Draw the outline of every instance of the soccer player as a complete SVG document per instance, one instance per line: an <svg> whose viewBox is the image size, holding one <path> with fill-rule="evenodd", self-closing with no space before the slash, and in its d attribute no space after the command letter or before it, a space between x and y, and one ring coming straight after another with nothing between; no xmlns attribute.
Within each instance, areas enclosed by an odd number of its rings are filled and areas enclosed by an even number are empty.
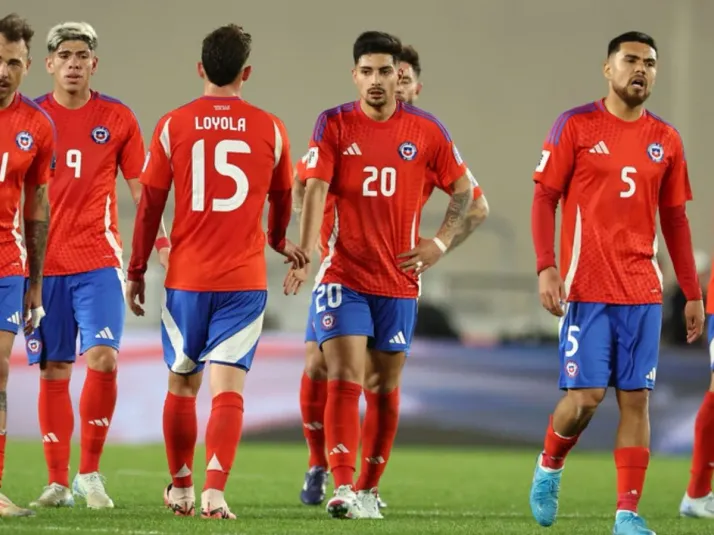
<svg viewBox="0 0 714 535"><path fill-rule="evenodd" d="M537 259L541 305L560 319L560 388L565 392L550 418L542 453L538 456L530 496L532 513L540 526L551 526L556 519L561 476L567 454L574 446L610 387L614 387L621 412L614 454L617 471L617 505L613 534L618 535L653 535L637 512L650 456L649 391L654 389L658 360L662 307L662 282L656 259L656 216L659 208L661 226L680 286L688 300L684 311L688 325L688 342L693 342L702 334L704 315L701 291L697 278L685 205L692 197L682 142L676 129L643 107L654 86L658 63L657 45L650 35L630 31L611 40L602 72L610 85L607 98L564 112L555 122L543 146L541 159L534 173L535 189L532 214L532 230ZM556 207L563 197L560 271L556 266L553 243Z"/></svg>
<svg viewBox="0 0 714 535"><path fill-rule="evenodd" d="M50 118L36 104L19 93L19 88L30 66L29 49L34 32L27 22L14 13L0 19L0 132L0 181L3 185L0 203L0 423L0 480L3 474L6 439L7 411L7 387L12 347L21 324L26 334L37 327L43 315L42 300L43 268L49 221L47 185L53 175L55 142L54 126ZM5 494L0 494L0 517L33 515L33 511L16 506ZM20 231L20 207L23 190L25 194L23 209L26 249ZM25 286L26 267L28 271L28 280Z"/></svg>
<svg viewBox="0 0 714 535"><path fill-rule="evenodd" d="M336 490L326 507L331 516L343 518L381 518L377 502L377 487L389 457L397 428L400 375L413 334L420 273L436 264L465 224L473 193L467 169L444 126L431 114L396 100L401 41L387 33L371 31L361 34L353 45L353 78L360 95L359 101L338 106L319 115L306 159L306 187L301 226L301 249L312 252L319 238L328 189L334 197L333 229L325 245L312 300L317 342L326 355L328 384L324 421L327 452ZM452 194L446 218L434 239L417 240L426 169L434 170L439 186ZM362 456L366 458L366 467L355 486L354 474L360 438L359 401L365 379L372 386L374 418L366 417L366 424L376 427L362 436ZM367 340L373 338L373 347L368 351Z"/></svg>
<svg viewBox="0 0 714 535"><path fill-rule="evenodd" d="M302 502L307 505L320 505L326 496L328 461L325 447L324 414L327 396L327 366L324 356L317 344L312 314L308 314L308 319L305 338L306 360L300 387L300 402L303 425L303 431L309 450L308 468L300 496ZM411 104L416 101L422 89L421 74L421 65L418 53L412 46L404 46L400 54L399 64L400 75L396 95L399 100ZM447 253L465 240L487 217L489 208L485 197L474 178L474 199L465 225L452 241ZM306 155L296 164L296 179L293 185L293 201L296 213L301 213L305 187L304 183ZM332 231L333 219L332 195L328 195L322 227L322 242L326 243ZM367 398L368 416L363 423L363 433L375 428L370 424L377 411L371 410L377 397L369 391L369 384L363 384ZM428 172L424 187L423 202L427 202L438 183L432 172ZM380 508L386 507L386 503L378 495L378 504ZM300 281L293 281L290 289L297 286Z"/></svg>
<svg viewBox="0 0 714 535"><path fill-rule="evenodd" d="M48 474L48 484L32 507L73 506L75 497L86 500L87 507L95 509L113 508L113 502L106 492L100 470L100 459L116 403L117 354L122 336L125 313L122 249L117 222L116 177L121 169L135 201L141 192L138 179L144 160L144 146L138 122L130 109L115 99L90 90L90 80L97 68L97 35L92 26L83 22L66 22L55 26L48 32L46 68L53 79L53 91L35 100L53 119L57 128L57 175L49 192L54 216L49 236L43 299L48 315L40 328L29 336L26 342L29 364L40 364L39 420ZM74 413L69 390L70 378L76 357L78 333L80 338L79 352L86 358L87 370L79 404L81 443L79 470L69 491L70 444L74 428Z"/></svg>
<svg viewBox="0 0 714 535"><path fill-rule="evenodd" d="M714 519L714 495L712 491L712 476L714 472L714 352L712 348L714 343L714 275L708 283L706 310L708 321L707 329L711 360L711 381L709 389L705 394L695 420L694 445L691 466L691 474L688 486L680 505L680 515L688 517Z"/></svg>
<svg viewBox="0 0 714 535"><path fill-rule="evenodd" d="M194 515L193 459L197 434L196 398L206 363L213 364L209 367L212 408L206 432L206 479L201 497L201 517L206 518L234 519L223 494L241 435L243 411L243 388L261 333L267 296L267 279L262 218L266 195L270 204L267 243L299 267L308 261L306 255L285 238L291 214L292 167L286 128L278 118L240 99L242 88L252 72L247 62L251 48L251 36L235 24L216 29L204 39L198 71L204 82L204 96L163 116L156 127L141 179L143 190L134 232L127 298L134 313L143 316L144 274L171 186L175 190L175 207L171 258L166 279L166 299L161 311L164 357L169 369L169 387L164 406L163 429L172 482L164 492L165 504L179 516Z"/></svg>

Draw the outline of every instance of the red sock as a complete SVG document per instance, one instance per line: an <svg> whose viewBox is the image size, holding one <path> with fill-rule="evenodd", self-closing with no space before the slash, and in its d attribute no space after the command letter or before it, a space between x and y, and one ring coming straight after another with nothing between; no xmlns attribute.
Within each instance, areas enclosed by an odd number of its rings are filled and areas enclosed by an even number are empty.
<svg viewBox="0 0 714 535"><path fill-rule="evenodd" d="M212 398L212 408L206 431L206 478L204 490L212 489L224 491L240 439L242 430L243 412L243 398L238 392L224 392Z"/></svg>
<svg viewBox="0 0 714 535"><path fill-rule="evenodd" d="M360 426L359 401L363 386L351 382L331 379L328 383L328 395L325 413L325 432L331 470L335 488L345 485L353 486L356 461L360 438Z"/></svg>
<svg viewBox="0 0 714 535"><path fill-rule="evenodd" d="M48 484L56 483L65 487L69 487L69 472L71 441L74 428L74 415L70 392L70 379L50 380L41 378L38 406L40 430L43 438L44 452L48 473Z"/></svg>
<svg viewBox="0 0 714 535"><path fill-rule="evenodd" d="M714 392L707 392L702 402L696 418L694 444L691 467L691 476L687 493L690 498L700 498L709 494L712 489L712 478L714 471L712 464L714 460Z"/></svg>
<svg viewBox="0 0 714 535"><path fill-rule="evenodd" d="M5 431L0 436L0 483L3 477L4 469L5 452L6 442L6 438L7 436Z"/></svg>
<svg viewBox="0 0 714 535"><path fill-rule="evenodd" d="M87 373L80 399L79 411L81 422L81 448L79 474L85 474L99 471L99 463L115 407L117 396L116 369L112 372L101 372L87 368Z"/></svg>
<svg viewBox="0 0 714 535"><path fill-rule="evenodd" d="M168 391L165 401L163 413L163 429L167 458L173 486L177 488L187 488L193 486L192 473L195 449L197 438L197 426L196 397L189 397L177 396Z"/></svg>
<svg viewBox="0 0 714 535"><path fill-rule="evenodd" d="M306 373L302 375L300 390L300 403L303 426L303 433L309 449L309 467L319 466L326 469L328 465L326 456L325 447L324 416L327 399L327 381L311 379Z"/></svg>
<svg viewBox="0 0 714 535"><path fill-rule="evenodd" d="M399 390L398 388L387 394L378 394L364 390L367 406L362 429L362 458L360 475L357 482L356 490L368 490L377 487L387 464L397 431L399 416Z"/></svg>
<svg viewBox="0 0 714 535"><path fill-rule="evenodd" d="M563 437L556 433L553 427L553 418L551 414L548 428L546 434L544 444L544 448L541 462L543 467L555 470L562 469L566 458L568 454L578 441L579 436L569 437Z"/></svg>
<svg viewBox="0 0 714 535"><path fill-rule="evenodd" d="M617 510L623 510L637 512L638 504L641 497L644 485L645 477L649 462L650 456L649 448L639 447L616 448L614 454L617 471Z"/></svg>

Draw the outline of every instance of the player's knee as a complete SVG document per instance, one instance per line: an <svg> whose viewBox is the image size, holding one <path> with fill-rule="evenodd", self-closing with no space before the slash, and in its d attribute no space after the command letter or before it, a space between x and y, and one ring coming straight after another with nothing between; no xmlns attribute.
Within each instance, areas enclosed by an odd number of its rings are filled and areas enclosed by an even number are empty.
<svg viewBox="0 0 714 535"><path fill-rule="evenodd" d="M366 341L366 337L348 336L343 337L338 337L325 341L322 346L327 366L327 370L328 380L336 380L361 384L363 383L364 375L364 369L367 356Z"/></svg>
<svg viewBox="0 0 714 535"><path fill-rule="evenodd" d="M168 388L169 392L176 396L183 397L196 397L200 389L202 378L202 373L198 373L190 375L182 375L171 372L170 371Z"/></svg>
<svg viewBox="0 0 714 535"><path fill-rule="evenodd" d="M306 345L305 373L310 379L319 381L327 379L327 366L325 358L317 343L313 342L308 342Z"/></svg>
<svg viewBox="0 0 714 535"><path fill-rule="evenodd" d="M40 373L41 378L47 380L66 380L70 379L72 370L72 363L68 362L56 362L48 361L45 367Z"/></svg>
<svg viewBox="0 0 714 535"><path fill-rule="evenodd" d="M91 369L99 372L110 373L116 369L117 363L117 352L114 348L107 346L96 346L89 349L85 354L85 358L87 362L87 366Z"/></svg>
<svg viewBox="0 0 714 535"><path fill-rule="evenodd" d="M401 375L405 360L405 353L387 352L371 350L364 376L364 388L369 391L384 394L391 392L400 385Z"/></svg>
<svg viewBox="0 0 714 535"><path fill-rule="evenodd" d="M628 391L617 391L617 399L621 414L636 415L647 415L649 408L649 390L644 390Z"/></svg>
<svg viewBox="0 0 714 535"><path fill-rule="evenodd" d="M591 417L597 409L599 405L605 398L606 390L604 389L583 389L579 390L568 390L568 396L577 408L578 418L583 419Z"/></svg>
<svg viewBox="0 0 714 535"><path fill-rule="evenodd" d="M242 394L243 392L247 371L240 367L213 362L209 369L211 393L213 397L225 392L235 392Z"/></svg>

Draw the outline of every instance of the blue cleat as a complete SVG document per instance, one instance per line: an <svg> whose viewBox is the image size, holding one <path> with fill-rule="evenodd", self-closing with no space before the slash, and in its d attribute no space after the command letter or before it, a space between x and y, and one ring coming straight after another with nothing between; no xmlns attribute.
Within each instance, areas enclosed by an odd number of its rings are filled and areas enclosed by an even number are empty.
<svg viewBox="0 0 714 535"><path fill-rule="evenodd" d="M656 533L648 528L644 519L635 513L628 511L617 511L615 522L613 529L613 535L656 535Z"/></svg>
<svg viewBox="0 0 714 535"><path fill-rule="evenodd" d="M536 521L543 527L549 527L555 522L558 510L558 500L560 487L560 483L563 469L555 470L544 468L541 465L542 454L538 456L530 493L530 502L532 513Z"/></svg>
<svg viewBox="0 0 714 535"><path fill-rule="evenodd" d="M328 472L322 467L318 466L313 466L306 473L304 483L301 491L300 498L303 504L308 505L318 505L322 504L326 496L326 489L328 476Z"/></svg>

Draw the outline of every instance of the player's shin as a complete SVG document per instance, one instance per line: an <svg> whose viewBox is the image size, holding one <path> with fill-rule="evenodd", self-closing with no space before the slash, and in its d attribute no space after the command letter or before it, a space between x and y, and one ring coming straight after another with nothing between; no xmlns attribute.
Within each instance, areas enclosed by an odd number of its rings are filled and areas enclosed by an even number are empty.
<svg viewBox="0 0 714 535"><path fill-rule="evenodd" d="M367 408L362 427L362 442L360 474L356 486L357 490L369 490L377 488L387 465L397 432L399 416L399 401L400 397L399 388L397 387L389 392L375 392L364 390Z"/></svg>
<svg viewBox="0 0 714 535"><path fill-rule="evenodd" d="M648 409L649 392L645 389L636 391L618 391L617 396L620 412L620 421L617 433L616 444L614 455L617 472L617 510L636 512L642 493L650 457L649 445L650 441L650 427Z"/></svg>
<svg viewBox="0 0 714 535"><path fill-rule="evenodd" d="M691 475L687 491L687 496L694 499L706 497L712 490L712 477L714 473L714 391L710 390L705 395L696 417L694 435L694 444L691 467Z"/></svg>
<svg viewBox="0 0 714 535"><path fill-rule="evenodd" d="M176 489L188 489L193 487L193 465L197 436L196 389L191 389L189 384L188 392L174 387L170 378L170 388L165 400L163 412L163 431L168 464L172 479L172 486ZM172 375L172 380L175 376L181 381L183 377ZM171 391L178 390L177 394Z"/></svg>
<svg viewBox="0 0 714 535"><path fill-rule="evenodd" d="M70 392L70 364L60 363L58 367L53 364L42 372L38 402L38 410L40 429L43 439L44 453L48 471L48 485L56 484L69 489L69 471L71 447L71 441L74 428L74 414ZM57 375L52 374L56 371Z"/></svg>
<svg viewBox="0 0 714 535"><path fill-rule="evenodd" d="M312 379L308 374L304 373L301 380L300 393L300 404L303 427L303 433L309 449L309 468L318 467L327 469L327 461L325 447L324 416L327 399L327 379Z"/></svg>

